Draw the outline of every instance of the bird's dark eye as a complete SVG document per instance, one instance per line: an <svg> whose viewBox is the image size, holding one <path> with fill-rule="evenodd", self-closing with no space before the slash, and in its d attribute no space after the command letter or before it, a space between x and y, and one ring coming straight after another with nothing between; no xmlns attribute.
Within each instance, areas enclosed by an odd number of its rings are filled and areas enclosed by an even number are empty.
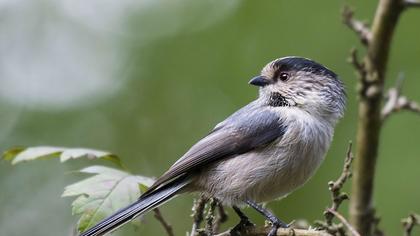
<svg viewBox="0 0 420 236"><path fill-rule="evenodd" d="M285 81L289 78L289 74L288 73L282 72L281 74L280 72L279 78L280 80Z"/></svg>

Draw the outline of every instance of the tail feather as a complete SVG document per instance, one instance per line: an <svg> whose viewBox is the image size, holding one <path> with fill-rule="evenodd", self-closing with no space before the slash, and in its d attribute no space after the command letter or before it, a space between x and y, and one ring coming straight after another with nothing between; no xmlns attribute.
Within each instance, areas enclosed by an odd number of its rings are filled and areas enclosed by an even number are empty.
<svg viewBox="0 0 420 236"><path fill-rule="evenodd" d="M185 181L175 181L167 185L139 198L137 201L113 214L86 231L80 234L80 236L100 236L110 232L116 229L124 224L129 221L141 215L146 213L171 199L184 187L189 183Z"/></svg>

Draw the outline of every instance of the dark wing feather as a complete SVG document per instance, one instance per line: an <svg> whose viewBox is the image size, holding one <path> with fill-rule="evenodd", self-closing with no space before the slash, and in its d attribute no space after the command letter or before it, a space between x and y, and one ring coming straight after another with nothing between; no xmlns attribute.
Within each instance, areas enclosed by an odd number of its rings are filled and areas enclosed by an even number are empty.
<svg viewBox="0 0 420 236"><path fill-rule="evenodd" d="M286 128L282 123L279 116L265 107L259 107L252 103L238 111L216 127L212 132L197 143L181 158L149 188L148 193L168 182L202 167L209 163L214 162L229 157L235 156L266 145L279 138L284 134Z"/></svg>

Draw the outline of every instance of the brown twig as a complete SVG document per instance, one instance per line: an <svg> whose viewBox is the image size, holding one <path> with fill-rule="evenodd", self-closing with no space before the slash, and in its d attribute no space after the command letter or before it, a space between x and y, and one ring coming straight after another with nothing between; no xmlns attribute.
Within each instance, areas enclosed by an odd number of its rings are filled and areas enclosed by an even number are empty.
<svg viewBox="0 0 420 236"><path fill-rule="evenodd" d="M352 48L350 52L350 57L348 58L348 62L353 66L356 72L359 82L357 87L357 91L359 95L359 97L366 97L368 93L367 94L367 90L371 87L369 86L369 82L367 79L367 75L366 66L364 62L365 61L360 61L358 57L358 53L356 48Z"/></svg>
<svg viewBox="0 0 420 236"><path fill-rule="evenodd" d="M334 215L329 211L337 211L339 207L343 201L348 199L348 195L345 193L341 192L341 190L347 179L351 177L351 164L354 158L352 152L352 143L350 142L347 150L343 168L342 172L338 179L335 181L331 181L328 183L329 189L331 193L332 204L330 208L324 213L326 220L327 225L331 226Z"/></svg>
<svg viewBox="0 0 420 236"><path fill-rule="evenodd" d="M401 111L405 110L410 111L416 113L420 115L420 105L414 101L409 100L406 96L401 96L402 85L404 78L403 74L401 72L400 75L398 79L397 78L396 86L389 89L386 97L387 101L382 110L381 113L382 120L384 120L392 114Z"/></svg>
<svg viewBox="0 0 420 236"><path fill-rule="evenodd" d="M351 226L349 222L340 214L335 210L330 208L326 210L333 215L343 223L347 228L352 235L356 236L360 236L360 234L355 230L353 226Z"/></svg>
<svg viewBox="0 0 420 236"><path fill-rule="evenodd" d="M404 235L407 236L411 236L412 231L415 226L420 226L420 215L414 214L410 214L408 218L402 219L402 223L404 228Z"/></svg>
<svg viewBox="0 0 420 236"><path fill-rule="evenodd" d="M356 48L352 48L350 52L350 58L349 56L348 61L351 65L352 64L356 71L360 80L364 80L366 77L366 69L364 63L359 60Z"/></svg>
<svg viewBox="0 0 420 236"><path fill-rule="evenodd" d="M154 216L161 224L165 230L168 236L174 236L173 229L171 225L166 221L162 215L160 210L157 208L156 208L152 211L154 211Z"/></svg>
<svg viewBox="0 0 420 236"><path fill-rule="evenodd" d="M348 199L348 195L341 190L346 181L351 177L351 164L354 158L352 152L352 144L350 141L349 144L344 162L343 169L339 178L335 181L329 181L328 184L331 195L332 204L324 213L325 218L325 222L319 221L316 222L320 229L326 230L328 232L333 235L346 235L343 225L339 224L334 224L333 219L338 215L343 219L339 219L347 228L357 232L352 226L346 225L347 221L342 216L337 213L338 209L343 201Z"/></svg>
<svg viewBox="0 0 420 236"><path fill-rule="evenodd" d="M277 232L276 236L334 236L325 231L310 229L305 230L301 229L281 228L279 228ZM270 230L270 228L257 228L253 227L251 228L246 230L246 232L239 232L241 236L267 236ZM216 236L234 236L230 233L229 229L228 231L215 235Z"/></svg>
<svg viewBox="0 0 420 236"><path fill-rule="evenodd" d="M317 228L317 229L326 231L327 232L331 235L336 236L347 236L347 234L343 224L341 223L335 224L334 222L332 225L328 225L325 221L320 221L318 220L314 223Z"/></svg>
<svg viewBox="0 0 420 236"><path fill-rule="evenodd" d="M371 33L369 28L367 24L358 20L357 21L354 17L354 11L348 6L344 6L343 10L342 11L342 17L344 24L345 24L358 35L359 38L364 45L368 45L371 39Z"/></svg>
<svg viewBox="0 0 420 236"><path fill-rule="evenodd" d="M198 197L200 198L194 200L194 203L192 209L193 214L192 212L193 223L190 235L192 236L196 236L197 234L197 230L199 229L200 225L203 220L203 218L205 207L206 204L208 199L203 196Z"/></svg>
<svg viewBox="0 0 420 236"><path fill-rule="evenodd" d="M211 236L214 235L214 231L213 231L215 216L215 211L217 204L218 204L216 199L215 198L211 198L209 202L209 204L206 216L206 227L205 227L207 236Z"/></svg>

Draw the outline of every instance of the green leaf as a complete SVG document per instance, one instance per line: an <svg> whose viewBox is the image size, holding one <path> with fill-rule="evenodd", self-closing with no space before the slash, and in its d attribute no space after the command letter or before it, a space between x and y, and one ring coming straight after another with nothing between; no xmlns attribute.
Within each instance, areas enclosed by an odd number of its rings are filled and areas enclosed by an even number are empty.
<svg viewBox="0 0 420 236"><path fill-rule="evenodd" d="M14 148L7 151L3 153L2 158L6 160L11 161L13 165L21 162L42 159L56 158L60 158L61 163L71 159L76 159L84 157L90 159L104 159L109 160L115 163L120 166L122 166L120 159L115 155L108 152L90 149L80 148L69 148L59 147L41 146L36 147L22 148Z"/></svg>
<svg viewBox="0 0 420 236"><path fill-rule="evenodd" d="M78 223L78 229L80 233L93 226L101 220L122 208L132 203L137 200L141 193L139 186L142 185L148 187L155 181L151 178L133 175L129 173L112 168L101 166L90 166L79 171L85 173L94 174L94 175L74 184L67 186L62 196L65 197L77 197L75 201L72 204L72 214L81 216Z"/></svg>
<svg viewBox="0 0 420 236"><path fill-rule="evenodd" d="M141 192L146 192L147 190L150 186L148 186L142 183L139 183L139 188Z"/></svg>
<svg viewBox="0 0 420 236"><path fill-rule="evenodd" d="M11 149L10 149L6 151L2 154L2 159L9 161L12 161L16 156L17 155L24 150L26 149L22 147L16 147Z"/></svg>

